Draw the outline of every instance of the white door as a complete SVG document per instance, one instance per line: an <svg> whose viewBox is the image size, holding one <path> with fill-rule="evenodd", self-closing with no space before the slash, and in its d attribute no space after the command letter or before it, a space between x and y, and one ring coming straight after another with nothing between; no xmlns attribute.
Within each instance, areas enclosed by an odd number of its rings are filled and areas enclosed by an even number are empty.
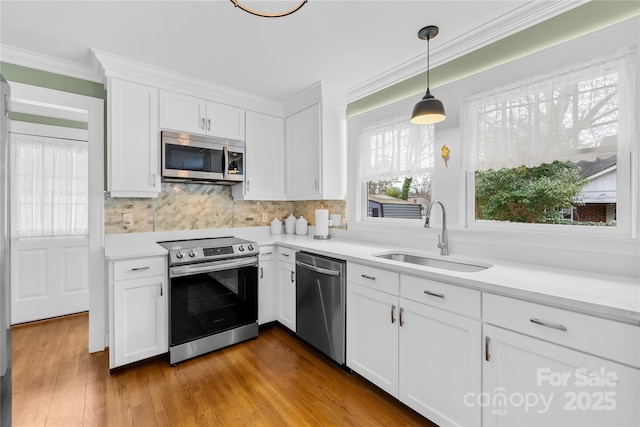
<svg viewBox="0 0 640 427"><path fill-rule="evenodd" d="M88 272L89 268L88 205L88 147L87 130L14 122L12 126L11 143L11 222L12 226L11 257L12 266L11 271L11 323L16 324L89 310Z"/></svg>

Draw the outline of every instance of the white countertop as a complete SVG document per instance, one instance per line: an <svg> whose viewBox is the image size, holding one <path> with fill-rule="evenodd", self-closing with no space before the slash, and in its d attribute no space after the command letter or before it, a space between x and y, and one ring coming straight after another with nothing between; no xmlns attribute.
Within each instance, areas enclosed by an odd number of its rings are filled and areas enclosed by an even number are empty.
<svg viewBox="0 0 640 427"><path fill-rule="evenodd" d="M206 230L105 235L105 256L107 260L165 255L168 251L156 243L160 241L232 235L255 241L261 246L275 244L399 272L432 279L545 304L633 324L640 325L640 284L638 279L620 276L605 275L527 264L488 259L456 256L440 256L438 252L419 251L397 247L335 238L324 240L315 240L312 236L280 235L270 235L267 228L236 228L220 230ZM445 270L379 258L373 255L394 250L424 255L449 261L467 261L473 263L492 264L490 268L482 271L469 273Z"/></svg>

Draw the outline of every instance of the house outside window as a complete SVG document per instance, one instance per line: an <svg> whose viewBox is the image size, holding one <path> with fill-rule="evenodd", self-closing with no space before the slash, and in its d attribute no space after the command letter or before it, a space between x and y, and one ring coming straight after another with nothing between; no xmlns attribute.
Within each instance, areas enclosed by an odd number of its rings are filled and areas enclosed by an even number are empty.
<svg viewBox="0 0 640 427"><path fill-rule="evenodd" d="M617 160L628 155L634 107L633 53L621 51L467 97L464 102L465 130L474 147L468 163L474 182L470 224L528 223L561 225L618 226L621 195L627 198L629 177L620 177Z"/></svg>
<svg viewBox="0 0 640 427"><path fill-rule="evenodd" d="M361 129L359 133L360 149L360 182L366 195L366 201L363 205L365 210L362 216L369 218L416 220L422 220L425 206L431 201L431 185L434 166L433 156L434 138L434 125L421 126L413 125L405 115Z"/></svg>

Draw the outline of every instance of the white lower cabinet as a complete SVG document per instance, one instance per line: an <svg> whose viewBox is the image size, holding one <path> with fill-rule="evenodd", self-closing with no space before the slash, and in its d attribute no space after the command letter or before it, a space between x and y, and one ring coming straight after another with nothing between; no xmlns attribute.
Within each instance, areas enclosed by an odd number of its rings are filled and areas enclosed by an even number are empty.
<svg viewBox="0 0 640 427"><path fill-rule="evenodd" d="M258 302L258 323L261 325L275 320L274 311L274 246L265 246L260 248L259 263L259 281L258 285L259 289Z"/></svg>
<svg viewBox="0 0 640 427"><path fill-rule="evenodd" d="M399 362L400 382L399 399L404 403L440 426L449 425L471 426L479 425L481 417L481 407L465 404L465 397L469 395L476 396L481 392L481 325L480 321L403 299L400 299L401 319L399 341Z"/></svg>
<svg viewBox="0 0 640 427"><path fill-rule="evenodd" d="M449 304L453 307L469 305L456 303L457 287L427 280L393 273L383 270L350 264L347 269L347 365L356 372L438 425L479 425L481 421L481 408L465 404L464 398L469 394L476 396L481 393L481 324L479 319L471 318L437 308L442 299L453 299ZM425 291L435 289L439 290L436 302L422 301ZM395 290L399 279L400 295L416 296L420 303L379 289ZM471 291L470 300L479 306L472 312L479 312L480 297L478 291ZM416 287L425 288L417 294Z"/></svg>
<svg viewBox="0 0 640 427"><path fill-rule="evenodd" d="M398 397L398 381L399 377L398 364L398 297L348 281L347 290L347 365L356 372L396 398Z"/></svg>
<svg viewBox="0 0 640 427"><path fill-rule="evenodd" d="M287 248L279 247L277 253L277 258L278 270L276 276L276 287L275 316L276 320L289 329L294 332L296 331L296 291L295 258L295 250Z"/></svg>
<svg viewBox="0 0 640 427"><path fill-rule="evenodd" d="M168 349L168 298L166 272L166 256L145 258L110 261L108 267L110 282L110 344L109 353L111 369L165 353Z"/></svg>
<svg viewBox="0 0 640 427"><path fill-rule="evenodd" d="M483 426L640 426L640 364L639 353L640 327L547 306L486 293L483 299L483 316L490 324L485 323L483 333L484 337L483 388L481 396L469 396L467 403L483 407Z"/></svg>

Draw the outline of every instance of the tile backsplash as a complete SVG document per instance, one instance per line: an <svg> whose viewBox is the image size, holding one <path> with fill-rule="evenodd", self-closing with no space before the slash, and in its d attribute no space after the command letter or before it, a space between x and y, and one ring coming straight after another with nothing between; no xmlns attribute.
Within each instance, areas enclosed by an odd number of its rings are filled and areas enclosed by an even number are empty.
<svg viewBox="0 0 640 427"><path fill-rule="evenodd" d="M311 226L315 225L315 209L328 209L331 214L340 214L344 219L346 214L346 202L342 200L284 201L233 201L231 194L231 187L225 186L202 184L163 183L161 194L157 199L127 198L113 198L105 196L105 234L187 230L259 226L267 226L275 216L283 221L290 213L297 217L304 216ZM129 212L133 217L133 223L129 228L124 228L122 215ZM268 222L262 222L262 213L267 213Z"/></svg>

